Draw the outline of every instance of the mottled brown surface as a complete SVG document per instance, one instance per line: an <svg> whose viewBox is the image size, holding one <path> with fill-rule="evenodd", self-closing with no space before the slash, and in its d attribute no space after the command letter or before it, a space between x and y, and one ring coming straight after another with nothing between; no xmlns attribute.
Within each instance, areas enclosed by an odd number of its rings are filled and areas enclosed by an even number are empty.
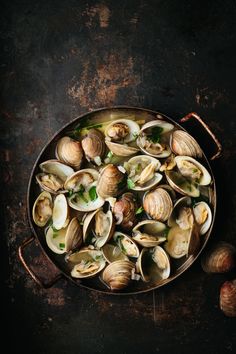
<svg viewBox="0 0 236 354"><path fill-rule="evenodd" d="M20 244L31 235L26 214L26 196L28 179L34 162L42 147L60 127L82 113L99 107L123 104L141 106L164 112L176 119L193 110L203 116L222 141L224 151L222 159L212 164L218 188L218 212L211 243L220 238L236 244L236 183L235 158L236 154L235 97L235 21L236 9L234 1L147 1L143 0L121 2L111 1L19 1L3 2L1 24L2 54L0 70L1 80L1 179L2 183L1 212L2 231L1 235L2 257L4 268L4 287L9 310L8 319L12 339L8 345L19 351L39 353L145 353L187 353L191 352L226 353L235 351L236 337L236 320L224 317L219 308L219 289L224 280L235 277L234 271L228 275L208 275L202 272L199 260L176 281L156 291L137 296L111 297L79 288L62 279L50 290L41 290L25 271L19 261L17 251ZM42 254L37 246L33 244L26 249L26 259L35 271L45 280L55 271ZM201 133L195 129L194 134L201 138Z"/></svg>

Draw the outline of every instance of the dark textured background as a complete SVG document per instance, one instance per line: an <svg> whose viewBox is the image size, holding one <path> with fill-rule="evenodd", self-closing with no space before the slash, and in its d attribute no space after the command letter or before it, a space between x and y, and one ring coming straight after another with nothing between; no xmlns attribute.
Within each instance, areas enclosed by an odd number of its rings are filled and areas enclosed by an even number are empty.
<svg viewBox="0 0 236 354"><path fill-rule="evenodd" d="M215 0L203 1L172 0L140 1L86 1L66 0L48 1L12 0L1 3L1 130L1 230L2 270L6 300L1 307L9 311L3 325L12 334L8 346L19 352L22 348L29 353L145 353L198 353L204 351L210 353L229 353L236 349L236 319L226 318L219 309L218 300L219 288L223 281L236 275L207 275L202 272L199 260L178 279L167 286L144 295L115 298L83 290L63 280L48 290L41 290L25 272L18 260L17 249L24 239L30 236L26 212L26 194L28 178L35 159L43 146L57 129L81 113L100 107L123 104L141 106L164 112L176 119L191 111L196 111L203 116L223 143L224 152L222 158L213 164L219 194L217 219L211 239L211 244L217 239L224 239L236 244L235 182L236 126L235 114L236 44L236 2ZM36 246L32 245L27 251L27 260L41 276L47 278L53 271Z"/></svg>

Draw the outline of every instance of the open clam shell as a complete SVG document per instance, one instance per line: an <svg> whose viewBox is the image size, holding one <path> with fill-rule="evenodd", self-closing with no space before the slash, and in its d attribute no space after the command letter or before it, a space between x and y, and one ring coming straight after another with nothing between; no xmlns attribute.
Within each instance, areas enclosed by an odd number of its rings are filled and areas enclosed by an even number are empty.
<svg viewBox="0 0 236 354"><path fill-rule="evenodd" d="M52 210L53 206L51 194L45 191L38 196L34 203L32 213L33 219L36 225L40 227L44 227L52 215Z"/></svg>
<svg viewBox="0 0 236 354"><path fill-rule="evenodd" d="M58 194L55 199L54 202L52 214L53 226L58 230L59 230L66 227L68 225L69 221L69 210L66 198L64 194Z"/></svg>
<svg viewBox="0 0 236 354"><path fill-rule="evenodd" d="M76 248L80 247L82 243L82 231L79 223L76 217L70 221L69 225L65 228L58 230L52 227L49 227L46 234L46 241L48 246L54 253L61 254L68 252L75 249Z"/></svg>
<svg viewBox="0 0 236 354"><path fill-rule="evenodd" d="M146 220L139 222L133 229L133 234L132 239L140 245L147 248L154 247L166 241L166 234L168 229L165 224L154 220Z"/></svg>
<svg viewBox="0 0 236 354"><path fill-rule="evenodd" d="M205 167L203 165L193 158L188 156L176 156L175 159L178 168L182 176L189 178L194 181L198 184L202 186L210 185L211 181L211 177L209 173Z"/></svg>
<svg viewBox="0 0 236 354"><path fill-rule="evenodd" d="M68 203L70 207L78 211L87 212L95 210L101 207L105 202L102 198L97 195L97 182L99 174L95 169L84 169L76 172L66 179L64 186L65 190L70 192L68 199Z"/></svg>
<svg viewBox="0 0 236 354"><path fill-rule="evenodd" d="M176 130L171 134L170 141L170 146L175 155L183 155L192 157L197 158L201 158L202 156L202 151L199 145L195 139L190 135L186 132L182 130Z"/></svg>
<svg viewBox="0 0 236 354"><path fill-rule="evenodd" d="M104 282L111 290L116 291L120 290L124 288L128 285L131 280L132 273L135 269L135 265L131 261L125 260L120 260L113 262L108 265L103 272L102 277L102 279Z"/></svg>
<svg viewBox="0 0 236 354"><path fill-rule="evenodd" d="M179 223L175 221L178 220L180 210L183 208L190 208L191 210L191 206L192 202L190 197L186 196L177 200L174 206L170 216L168 220L168 226L171 227L175 226ZM192 213L192 223L193 223L194 222L193 215ZM192 226L192 224L191 223L191 228ZM185 223L186 224L187 220Z"/></svg>
<svg viewBox="0 0 236 354"><path fill-rule="evenodd" d="M153 219L159 221L167 221L172 211L173 205L172 200L169 194L165 189L161 188L156 188L156 189L149 191L144 194L143 201L143 206L146 213Z"/></svg>
<svg viewBox="0 0 236 354"><path fill-rule="evenodd" d="M120 142L121 144L125 143L129 143L135 140L140 131L140 127L139 126L135 121L127 119L119 119L113 121L106 127L105 132L106 139L107 141Z"/></svg>
<svg viewBox="0 0 236 354"><path fill-rule="evenodd" d="M165 171L165 175L168 182L173 189L177 192L183 195L187 195L193 197L199 197L200 195L199 185L183 177L179 172L170 170L172 171Z"/></svg>
<svg viewBox="0 0 236 354"><path fill-rule="evenodd" d="M165 121L159 120L155 120L147 123L143 125L140 131L139 137L137 139L137 144L142 151L146 154L154 157L163 158L167 157L171 154L171 150L168 143L167 133L174 129L173 125Z"/></svg>
<svg viewBox="0 0 236 354"><path fill-rule="evenodd" d="M135 242L134 242L132 238L125 234L121 232L118 231L114 233L113 238L113 239L118 246L125 255L131 258L138 258L139 256L139 249Z"/></svg>
<svg viewBox="0 0 236 354"><path fill-rule="evenodd" d="M153 281L160 281L168 278L170 274L170 262L168 256L162 247L156 246L157 247L146 249L148 248L143 248L140 254L137 265L142 278L144 282Z"/></svg>
<svg viewBox="0 0 236 354"><path fill-rule="evenodd" d="M53 174L50 174L40 173L36 175L36 180L42 189L50 193L55 194L56 194L63 191L64 182L57 176Z"/></svg>
<svg viewBox="0 0 236 354"><path fill-rule="evenodd" d="M54 159L50 160L48 160L41 163L39 166L42 171L47 174L52 174L56 176L62 180L64 183L66 179L74 173L74 171L71 167L66 165L59 161Z"/></svg>
<svg viewBox="0 0 236 354"><path fill-rule="evenodd" d="M120 260L129 260L129 258L123 253L121 249L118 245L114 245L109 243L106 243L102 248L103 255L107 262L110 263Z"/></svg>
<svg viewBox="0 0 236 354"><path fill-rule="evenodd" d="M71 254L68 258L68 262L73 265L73 268L71 272L71 276L77 278L88 278L96 276L105 267L106 263L106 262L101 251L100 250L90 249L85 248Z"/></svg>
<svg viewBox="0 0 236 354"><path fill-rule="evenodd" d="M136 191L145 191L150 189L157 185L162 179L162 175L157 172L161 165L160 161L150 156L144 155L140 155L130 158L124 165L128 175L128 183L130 182L129 188Z"/></svg>
<svg viewBox="0 0 236 354"><path fill-rule="evenodd" d="M65 136L60 139L57 144L55 154L58 159L64 163L70 166L71 166L77 170L80 168L83 160L83 150L80 142L71 138L67 136Z"/></svg>
<svg viewBox="0 0 236 354"><path fill-rule="evenodd" d="M92 239L95 247L100 248L104 246L111 238L114 232L115 222L111 211L109 209L105 214L101 207L93 212L87 214L83 222L83 240L86 245L92 242Z"/></svg>
<svg viewBox="0 0 236 354"><path fill-rule="evenodd" d="M212 214L211 210L209 206L206 202L200 201L202 202L196 203L193 207L193 211L195 219L200 228L200 234L202 235L206 233L209 229L211 225L212 221Z"/></svg>

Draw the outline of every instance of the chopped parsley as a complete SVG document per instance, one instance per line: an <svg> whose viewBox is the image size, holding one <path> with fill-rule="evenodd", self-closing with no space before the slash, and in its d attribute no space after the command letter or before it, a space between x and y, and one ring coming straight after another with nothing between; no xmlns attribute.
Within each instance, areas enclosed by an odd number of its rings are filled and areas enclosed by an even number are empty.
<svg viewBox="0 0 236 354"><path fill-rule="evenodd" d="M58 235L59 230L57 230L52 224L51 228L52 226L53 234L53 238L56 238Z"/></svg>
<svg viewBox="0 0 236 354"><path fill-rule="evenodd" d="M119 247L122 251L122 252L126 254L127 252L122 242L122 239L125 238L121 235L119 235L116 237L116 241Z"/></svg>
<svg viewBox="0 0 236 354"><path fill-rule="evenodd" d="M144 208L142 206L138 208L135 213L136 215L141 214L144 210Z"/></svg>
<svg viewBox="0 0 236 354"><path fill-rule="evenodd" d="M135 183L131 180L133 179L128 178L127 181L127 185L128 189L131 189L135 187Z"/></svg>
<svg viewBox="0 0 236 354"><path fill-rule="evenodd" d="M73 194L74 193L72 189L68 191L68 195L70 198Z"/></svg>
<svg viewBox="0 0 236 354"><path fill-rule="evenodd" d="M171 228L167 227L163 230L163 237L167 237L166 238L168 237L168 232L169 234L170 229Z"/></svg>
<svg viewBox="0 0 236 354"><path fill-rule="evenodd" d="M89 191L89 196L91 201L93 201L97 199L98 197L96 190L96 186L94 186L90 188Z"/></svg>
<svg viewBox="0 0 236 354"><path fill-rule="evenodd" d="M65 243L59 243L59 247L60 249L64 249L65 247Z"/></svg>
<svg viewBox="0 0 236 354"><path fill-rule="evenodd" d="M150 140L154 143L159 143L161 138L161 133L163 132L163 128L162 128L158 126L152 128L151 133L152 134L148 135L148 140Z"/></svg>
<svg viewBox="0 0 236 354"><path fill-rule="evenodd" d="M88 130L92 129L95 128L93 129L100 128L104 125L100 124L93 124L95 125L91 125L83 128L86 128Z"/></svg>
<svg viewBox="0 0 236 354"><path fill-rule="evenodd" d="M113 154L110 150L107 155L107 158L111 159L113 156Z"/></svg>

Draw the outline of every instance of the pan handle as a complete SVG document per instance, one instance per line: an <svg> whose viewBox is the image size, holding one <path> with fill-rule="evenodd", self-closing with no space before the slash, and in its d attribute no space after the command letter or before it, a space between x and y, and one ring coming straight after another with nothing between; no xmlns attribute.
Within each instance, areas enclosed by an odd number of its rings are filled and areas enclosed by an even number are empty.
<svg viewBox="0 0 236 354"><path fill-rule="evenodd" d="M61 278L62 278L62 274L60 273L56 275L53 279L47 282L45 282L40 279L39 278L28 265L25 260L23 250L24 252L25 247L35 240L35 239L33 236L28 239L27 239L20 245L18 249L18 253L20 260L22 263L24 267L34 280L39 286L45 289L49 288L53 285Z"/></svg>
<svg viewBox="0 0 236 354"><path fill-rule="evenodd" d="M191 112L184 117L180 119L180 122L183 123L191 119L191 118L195 118L203 127L211 137L213 140L217 148L217 152L209 159L214 160L220 157L222 152L222 146L221 144L209 127L196 112Z"/></svg>

